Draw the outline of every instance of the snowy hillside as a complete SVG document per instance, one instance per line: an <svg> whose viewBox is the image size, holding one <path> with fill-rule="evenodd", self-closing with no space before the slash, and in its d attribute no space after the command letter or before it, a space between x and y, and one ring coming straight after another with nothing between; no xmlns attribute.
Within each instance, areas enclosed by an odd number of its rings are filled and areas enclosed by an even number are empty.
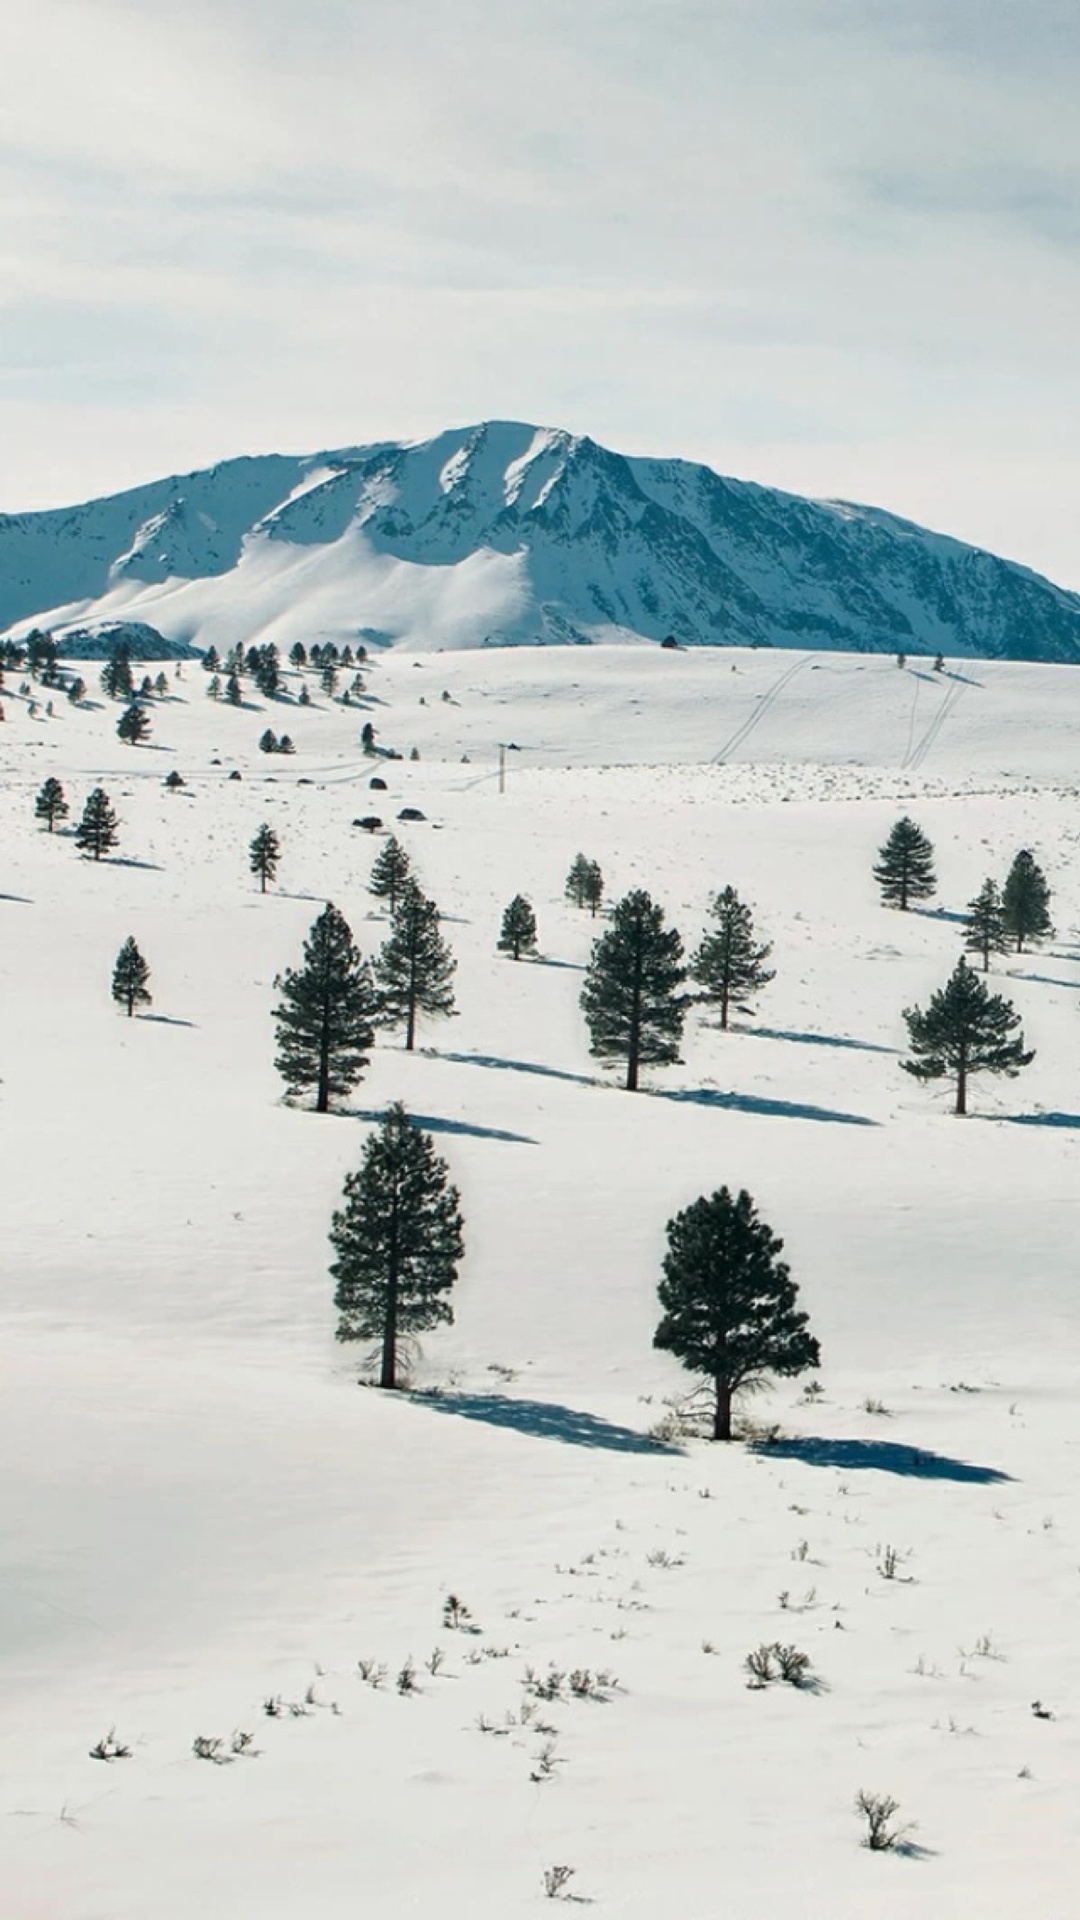
<svg viewBox="0 0 1080 1920"><path fill-rule="evenodd" d="M974 661L961 674L853 654L583 649L389 652L373 661L361 709L290 673L283 698L212 702L197 664L171 665L146 747L119 743L116 704L1 692L0 1102L4 1176L0 1812L4 1920L356 1920L520 1920L549 1911L544 1874L574 1868L562 1891L619 1920L748 1912L768 1920L1046 1920L1075 1906L1080 1778L1077 1180L1080 1127L1080 799L1074 770L1080 681L1068 668ZM676 1432L670 1403L690 1382L652 1343L666 1220L720 1183L748 1187L784 1246L823 1353L820 1396L788 1381L741 1408L768 1438L723 1449ZM273 984L330 898L371 955L388 926L366 883L383 838L352 823L372 812L404 838L458 961L456 1018L423 1024L417 1053L382 1035L357 1091L326 1117L284 1103L273 1065ZM426 1337L412 1395L360 1388L361 1353L336 1345L326 1228L375 1121L398 1098L431 1132L461 1191L466 1244L452 1327ZM578 850L601 863L609 900L644 885L693 946L713 892L731 882L772 944L776 979L727 1034L695 1012L677 1066L648 1069L638 1096L591 1056L578 998L597 923L565 901L564 875ZM1057 934L1036 951L995 959L990 985L1014 1000L1037 1058L1017 1081L977 1079L967 1121L902 1071L905 1007L924 1003L955 966L965 903L1025 845L1047 870ZM292 576L302 525L359 545L351 501L294 495L287 542L268 525L252 472L246 513L216 535L218 558ZM911 812L936 846L939 894L920 912L883 909L869 869L897 815ZM218 591L191 513L185 589L142 580L140 617L170 633L168 602ZM894 1795L914 1829L898 1852L870 1853L852 1803L859 1790ZM128 934L150 961L153 1006L130 1021L110 1003L109 972ZM746 1654L775 1641L808 1653L817 1687L747 1687ZM117 852L98 864L79 857L70 828L97 783L120 816ZM519 889L536 907L540 957L515 964L494 949L503 907ZM279 882L261 896L246 851L264 820L283 843ZM33 813L45 777L61 779L72 813L50 835ZM294 737L295 758L258 751L267 726ZM402 759L361 757L361 722ZM89 1757L112 1728L128 1758ZM194 1755L197 1737L221 1740L220 1765Z"/></svg>
<svg viewBox="0 0 1080 1920"><path fill-rule="evenodd" d="M730 479L685 461L623 457L582 436L494 421L415 445L381 444L300 457L245 458L69 509L0 517L0 627L24 630L34 622L66 631L118 620L143 622L175 647L327 640L438 648L676 638L688 645L799 647L1066 661L1080 659L1080 599L1018 566L871 508L810 500ZM82 632L71 651L95 650Z"/></svg>

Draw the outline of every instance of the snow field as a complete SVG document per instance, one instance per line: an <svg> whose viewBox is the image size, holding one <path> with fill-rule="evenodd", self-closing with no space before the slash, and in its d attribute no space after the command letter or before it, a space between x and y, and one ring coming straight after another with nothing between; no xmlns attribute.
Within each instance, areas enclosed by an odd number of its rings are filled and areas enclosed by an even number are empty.
<svg viewBox="0 0 1080 1920"><path fill-rule="evenodd" d="M544 1911L543 1868L574 1865L569 1890L622 1917L750 1911L818 1920L1068 1912L1078 1864L1071 1811L1078 1775L1075 1222L1078 908L1071 681L1062 670L980 665L911 770L911 681L889 661L752 654L681 656L613 649L384 658L370 672L368 709L213 706L189 664L142 750L120 746L111 705L31 723L9 679L0 778L7 831L0 894L5 1261L0 1429L4 1911L19 1920L177 1920L193 1906L240 1919L440 1912L475 1920ZM744 1410L781 1436L764 1450L647 1441L687 1377L651 1347L665 1219L721 1182L748 1187L785 1247L824 1354L820 1400L789 1382ZM458 1018L423 1027L417 1056L382 1035L346 1111L322 1117L283 1107L272 1061L273 983L330 897L370 954L386 929L365 882L378 843L349 822L411 804L429 819L400 829L458 960ZM336 1347L325 1229L370 1122L396 1097L434 1131L462 1193L467 1245L452 1329L429 1338L417 1378L440 1396L396 1399L356 1388L360 1354ZM735 1033L689 1021L681 1067L649 1071L636 1098L590 1056L576 998L596 925L562 901L565 870L578 849L601 861L610 898L646 885L693 947L712 891L731 881L773 943L777 979ZM942 985L959 951L955 913L1024 844L1033 847L1053 886L1056 939L995 969L1039 1054L1017 1082L976 1082L968 1122L901 1072L902 1009ZM929 912L900 916L879 907L869 866L898 812L911 811L936 845L940 891ZM33 796L49 772L63 779L74 821L91 784L104 784L122 823L117 857L95 867L33 821ZM924 1855L869 1855L851 1805L859 1787L894 1793ZM747 1689L744 1654L774 1640L807 1650L823 1690ZM609 1698L541 1701L522 1725L525 1671L554 1665L615 1674ZM153 968L151 1016L125 1021L108 999L110 966L131 932ZM516 966L494 951L502 907L518 889L534 900L542 960ZM283 839L279 887L261 899L245 849L264 818ZM192 1739L252 1730L259 1757L199 1762ZM424 758L372 766L355 747L368 713L384 741ZM86 1754L113 1723L133 1754L106 1767ZM298 740L295 760L256 751L267 723ZM443 1627L449 1591L465 1597L480 1632ZM769 703L728 764L706 764L753 714ZM951 690L918 687L929 730ZM359 1679L358 1659L386 1664L381 1688ZM518 741L498 793L497 742ZM411 1654L419 1692L394 1684Z"/></svg>

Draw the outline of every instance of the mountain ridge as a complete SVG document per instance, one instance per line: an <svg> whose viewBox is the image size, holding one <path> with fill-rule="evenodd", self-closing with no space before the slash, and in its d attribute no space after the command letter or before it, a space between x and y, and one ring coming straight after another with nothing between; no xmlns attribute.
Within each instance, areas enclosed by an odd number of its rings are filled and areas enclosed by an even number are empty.
<svg viewBox="0 0 1080 1920"><path fill-rule="evenodd" d="M769 645L813 650L900 651L1065 662L1080 660L1080 597L1022 566L872 506L808 498L725 476L689 460L624 455L567 430L494 419L415 442L382 441L302 455L243 456L70 507L0 516L0 631L45 625L89 648L101 623L137 622L158 632L169 649L330 638L420 648L675 639L686 645Z"/></svg>

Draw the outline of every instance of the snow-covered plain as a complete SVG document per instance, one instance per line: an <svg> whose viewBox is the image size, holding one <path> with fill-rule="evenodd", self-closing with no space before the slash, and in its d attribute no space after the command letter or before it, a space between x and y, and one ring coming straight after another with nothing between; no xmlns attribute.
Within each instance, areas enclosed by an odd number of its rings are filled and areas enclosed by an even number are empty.
<svg viewBox="0 0 1080 1920"><path fill-rule="evenodd" d="M358 1914L506 1920L546 1910L544 1869L573 1866L566 1890L625 1920L715 1920L728 1913L838 1920L1068 1915L1080 1869L1080 1551L1077 1263L1079 680L1070 669L971 664L954 677L868 657L586 649L385 656L371 671L365 711L326 702L213 705L191 663L155 707L151 746L124 748L109 704L32 719L9 679L0 731L3 1281L0 1906L6 1920L351 1920ZM350 822L409 804L428 818L401 831L458 956L458 1018L425 1028L415 1057L383 1038L347 1110L323 1117L284 1106L272 1064L273 980L331 897L370 953L386 929L365 882L378 843ZM687 1378L651 1345L666 1219L720 1183L748 1187L785 1247L824 1353L820 1399L787 1382L743 1411L779 1437L760 1447L649 1439ZM461 1190L468 1238L453 1329L429 1339L415 1378L438 1397L385 1396L357 1385L362 1355L335 1345L326 1227L372 1120L396 1097L434 1131ZM644 884L694 944L712 891L732 882L775 944L776 981L730 1035L693 1018L679 1068L649 1071L637 1097L590 1057L577 999L595 925L562 900L564 873L577 850L601 861L610 898ZM1017 1082L977 1082L969 1120L901 1072L902 1009L941 985L958 956L957 913L1026 844L1054 887L1055 940L995 968L1038 1058ZM901 915L880 907L869 866L899 812L911 811L936 844L941 890L930 911ZM32 817L45 775L63 780L75 819L90 786L105 785L122 821L118 855L96 867ZM776 1639L809 1652L821 1690L747 1689L743 1656ZM616 1675L607 1699L545 1701L523 1723L524 1674L554 1665ZM858 1789L892 1793L916 1828L904 1853L871 1855L852 1805ZM129 1023L109 1001L111 961L130 932L152 964L153 1008ZM516 965L494 952L501 908L521 889L537 907L542 960ZM247 870L247 843L264 819L284 843L279 886L263 899ZM193 1739L253 1731L258 1757L199 1761ZM367 716L385 744L423 757L373 767L356 749ZM297 740L294 760L258 753L267 723ZM95 1763L88 1751L113 1725L131 1758ZM471 1632L442 1624L451 1591L472 1610ZM385 1664L384 1686L364 1684L357 1661ZM411 1655L418 1691L394 1684Z"/></svg>

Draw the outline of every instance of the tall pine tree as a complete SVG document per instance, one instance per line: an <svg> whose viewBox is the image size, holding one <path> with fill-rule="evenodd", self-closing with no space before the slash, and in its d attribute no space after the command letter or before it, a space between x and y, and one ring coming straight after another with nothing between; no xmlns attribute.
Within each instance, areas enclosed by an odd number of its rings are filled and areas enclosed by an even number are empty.
<svg viewBox="0 0 1080 1920"><path fill-rule="evenodd" d="M677 1060L688 997L679 991L686 978L681 937L675 929L665 929L663 909L642 889L626 895L613 909L611 927L594 944L580 1000L590 1032L592 1054L600 1058L626 1058L626 1089L637 1090L641 1063L669 1064Z"/></svg>
<svg viewBox="0 0 1080 1920"><path fill-rule="evenodd" d="M464 1248L458 1190L449 1184L447 1164L436 1155L431 1138L412 1122L400 1102L389 1108L382 1124L365 1145L360 1168L345 1180L343 1208L334 1214L329 1237L336 1255L330 1270L336 1281L335 1304L339 1312L338 1341L377 1341L381 1355L380 1386L390 1389L397 1387L400 1341L454 1319L449 1299Z"/></svg>
<svg viewBox="0 0 1080 1920"><path fill-rule="evenodd" d="M580 908L589 907L593 918L597 914L603 897L604 885L602 873L598 863L579 852L574 858L568 871L565 884L565 897Z"/></svg>
<svg viewBox="0 0 1080 1920"><path fill-rule="evenodd" d="M906 1071L923 1081L954 1076L956 1088L955 1114L967 1114L967 1086L971 1075L987 1072L1013 1077L1034 1058L1034 1051L1024 1051L1019 1016L1009 1001L990 992L963 957L944 988L932 995L925 1011L915 1008L904 1011L913 1058L901 1063Z"/></svg>
<svg viewBox="0 0 1080 1920"><path fill-rule="evenodd" d="M90 853L95 862L118 845L118 821L104 790L99 787L94 789L88 797L81 817L75 829L75 841L81 851Z"/></svg>
<svg viewBox="0 0 1080 1920"><path fill-rule="evenodd" d="M880 886L883 902L906 911L911 901L930 897L936 890L932 845L924 833L907 815L895 823L873 869L874 876Z"/></svg>
<svg viewBox="0 0 1080 1920"><path fill-rule="evenodd" d="M35 802L35 816L46 821L49 834L53 833L56 821L67 817L69 810L62 785L57 778L50 776L44 782Z"/></svg>
<svg viewBox="0 0 1080 1920"><path fill-rule="evenodd" d="M497 944L498 950L509 953L514 961L520 960L522 953L535 953L537 941L537 925L534 911L527 897L518 894L513 898L504 911L500 934Z"/></svg>
<svg viewBox="0 0 1080 1920"><path fill-rule="evenodd" d="M270 825L263 823L249 845L249 869L260 879L260 891L265 893L267 884L275 879L280 859L280 843L277 835Z"/></svg>
<svg viewBox="0 0 1080 1920"><path fill-rule="evenodd" d="M455 1013L452 979L457 965L439 932L440 915L434 903L426 897L413 879L406 880L398 893L390 934L373 962L379 993L380 1023L390 1026L406 1023L406 1050L414 1050L418 1013L444 1018Z"/></svg>
<svg viewBox="0 0 1080 1920"><path fill-rule="evenodd" d="M139 745L148 737L151 730L150 716L140 704L134 702L124 710L117 723L116 731L119 738L127 744Z"/></svg>
<svg viewBox="0 0 1080 1920"><path fill-rule="evenodd" d="M667 1223L668 1246L658 1295L665 1313L654 1335L654 1346L673 1353L688 1370L711 1383L714 1394L713 1439L731 1440L732 1395L741 1388L752 1387L770 1373L790 1377L820 1365L819 1341L808 1332L808 1315L796 1308L797 1289L786 1263L778 1259L784 1244L758 1216L750 1195L743 1189L734 1200L726 1185L709 1197L703 1196Z"/></svg>
<svg viewBox="0 0 1080 1920"><path fill-rule="evenodd" d="M360 955L346 920L332 904L328 904L312 927L304 945L302 967L286 971L279 984L282 998L275 1010L278 1050L275 1065L293 1096L315 1088L315 1112L327 1112L331 1096L346 1095L362 1076L374 1037L375 994L370 968Z"/></svg>
<svg viewBox="0 0 1080 1920"><path fill-rule="evenodd" d="M991 953L1007 952L1009 943L1000 891L992 878L987 878L978 894L968 903L968 912L964 919L964 945L966 950L981 955L983 973L988 972Z"/></svg>
<svg viewBox="0 0 1080 1920"><path fill-rule="evenodd" d="M395 911L398 897L405 883L413 875L408 853L395 836L390 835L383 845L372 866L368 890L376 899L385 899L388 903L391 914Z"/></svg>
<svg viewBox="0 0 1080 1920"><path fill-rule="evenodd" d="M771 944L755 942L752 914L749 907L741 902L735 890L728 885L712 902L713 929L705 935L691 962L691 974L702 990L697 997L706 1004L719 1007L721 1029L728 1029L730 1007L766 986L776 975L763 965L772 952Z"/></svg>
<svg viewBox="0 0 1080 1920"><path fill-rule="evenodd" d="M136 1005L151 1004L152 997L148 989L150 970L133 937L129 936L121 947L114 966L111 990L114 1001L125 1007L128 1017L133 1017Z"/></svg>
<svg viewBox="0 0 1080 1920"><path fill-rule="evenodd" d="M1025 849L1016 854L1003 888L1002 903L1005 930L1014 941L1017 953L1023 951L1025 942L1035 942L1052 936L1054 930L1049 915L1050 891L1044 874L1030 851Z"/></svg>

